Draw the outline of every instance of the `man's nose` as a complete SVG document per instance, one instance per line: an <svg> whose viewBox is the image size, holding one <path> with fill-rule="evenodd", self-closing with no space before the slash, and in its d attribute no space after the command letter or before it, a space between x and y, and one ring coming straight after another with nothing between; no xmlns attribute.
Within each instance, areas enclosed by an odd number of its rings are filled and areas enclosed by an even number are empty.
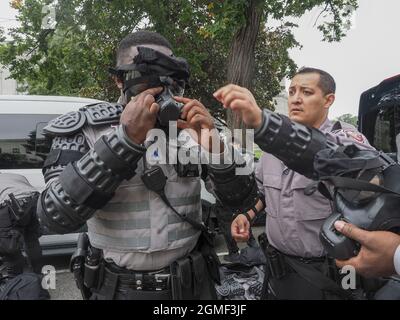
<svg viewBox="0 0 400 320"><path fill-rule="evenodd" d="M301 97L299 93L296 93L292 95L291 99L291 103L296 104L300 104L302 101Z"/></svg>

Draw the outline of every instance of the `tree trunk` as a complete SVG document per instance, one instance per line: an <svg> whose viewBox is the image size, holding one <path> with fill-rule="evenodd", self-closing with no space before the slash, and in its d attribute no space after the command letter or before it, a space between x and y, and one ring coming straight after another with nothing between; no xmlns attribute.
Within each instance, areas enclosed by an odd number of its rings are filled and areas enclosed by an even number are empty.
<svg viewBox="0 0 400 320"><path fill-rule="evenodd" d="M227 78L228 83L236 84L251 90L253 85L255 61L255 47L262 17L262 10L259 6L260 1L256 0L250 0L246 13L246 23L236 33L233 40L228 61ZM241 117L232 112L228 108L227 113L227 122L230 129L245 129L245 126L242 121Z"/></svg>

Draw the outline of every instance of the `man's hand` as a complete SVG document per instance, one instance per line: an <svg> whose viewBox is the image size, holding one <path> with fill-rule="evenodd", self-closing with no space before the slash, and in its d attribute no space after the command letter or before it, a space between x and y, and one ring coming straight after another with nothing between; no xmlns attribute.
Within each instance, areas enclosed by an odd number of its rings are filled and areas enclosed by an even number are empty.
<svg viewBox="0 0 400 320"><path fill-rule="evenodd" d="M359 242L362 246L360 251L357 256L345 261L336 260L336 263L339 268L349 265L353 266L357 272L366 277L373 277L390 276L396 273L394 265L394 255L397 248L400 244L400 236L394 233L389 232L377 231L369 232L356 227L356 226L338 220L335 224L335 228L345 236Z"/></svg>
<svg viewBox="0 0 400 320"><path fill-rule="evenodd" d="M260 127L262 123L262 111L258 106L253 95L250 91L245 88L236 85L230 84L226 86L221 88L214 93L214 97L221 103L223 104L224 108L230 108L234 112L240 115L244 122L248 127L256 129Z"/></svg>
<svg viewBox="0 0 400 320"><path fill-rule="evenodd" d="M249 240L250 236L250 224L248 220L245 215L241 214L239 214L234 220L231 225L231 234L234 239L238 242L245 242Z"/></svg>
<svg viewBox="0 0 400 320"><path fill-rule="evenodd" d="M213 151L212 146L214 141L219 147L219 153L223 152L223 146L220 139L219 134L217 134L212 116L202 103L197 100L181 97L173 97L176 101L184 104L181 114L181 119L178 120L177 125L178 129L191 129L195 132L195 136L191 135L193 139L204 148L209 151Z"/></svg>
<svg viewBox="0 0 400 320"><path fill-rule="evenodd" d="M125 107L119 122L125 126L127 135L134 143L139 144L143 143L145 141L148 131L155 127L159 105L155 101L154 97L162 91L161 87L156 88L152 88L144 91L131 99Z"/></svg>

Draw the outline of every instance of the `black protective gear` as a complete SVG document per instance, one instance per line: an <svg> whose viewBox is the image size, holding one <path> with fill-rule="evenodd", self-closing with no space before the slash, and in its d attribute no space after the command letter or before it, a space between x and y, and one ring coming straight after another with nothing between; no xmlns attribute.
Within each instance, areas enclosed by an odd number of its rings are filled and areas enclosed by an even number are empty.
<svg viewBox="0 0 400 320"><path fill-rule="evenodd" d="M233 212L246 212L255 206L259 199L260 198L254 172L250 175L237 175L235 170L239 167L235 162L233 164L227 167L218 167L210 165L208 167L208 172L215 186L215 194L222 205Z"/></svg>
<svg viewBox="0 0 400 320"><path fill-rule="evenodd" d="M328 140L322 132L291 121L286 117L264 109L262 126L255 131L255 141L263 151L268 152L284 162L291 169L310 178L320 181L325 181L327 185L319 183L306 189L307 195L311 195L318 187L320 192L333 202L335 206L335 212L326 221L321 230L320 238L327 252L335 258L344 260L356 255L359 245L339 233L334 227L335 220L344 220L369 231L380 230L400 231L400 185L398 181L400 177L400 165L387 156L374 150L361 150L356 145L340 146Z"/></svg>
<svg viewBox="0 0 400 320"><path fill-rule="evenodd" d="M110 68L110 72L122 79L124 84L123 91L129 102L130 98L150 88L161 86L165 86L169 78L173 83L169 84L175 95L179 95L177 91L184 89L190 77L189 67L187 61L182 58L166 55L154 49L138 46L138 54L134 59L132 64L123 65L116 68Z"/></svg>
<svg viewBox="0 0 400 320"><path fill-rule="evenodd" d="M23 272L25 261L21 251L24 249L34 272L41 273L42 262L41 261L42 253L39 241L41 234L41 230L36 215L36 207L39 194L29 183L26 178L15 174L0 174L0 190L3 200L0 204L0 255L5 265L8 276L13 277ZM8 190L10 193L7 197L3 197Z"/></svg>
<svg viewBox="0 0 400 320"><path fill-rule="evenodd" d="M94 213L98 209L105 205L113 196L114 192L122 181L133 176L138 162L145 152L145 148L134 144L128 138L122 125L119 125L115 131L100 138L92 150L88 152L80 159L65 166L56 180L51 183L42 194L38 207L38 215L41 221L49 230L53 230L59 233L67 233L79 229Z"/></svg>
<svg viewBox="0 0 400 320"><path fill-rule="evenodd" d="M47 126L44 127L43 132L47 135L52 137L59 136L70 136L80 131L87 123L91 126L96 126L114 124L118 123L123 110L123 106L119 104L113 104L105 102L101 102L85 106L78 111L70 112L60 116L50 121Z"/></svg>
<svg viewBox="0 0 400 320"><path fill-rule="evenodd" d="M287 117L264 109L262 124L255 132L255 143L264 151L273 155L285 163L287 167L309 178L316 178L314 167L314 158L318 151L326 148L331 149L336 149L337 145L329 141L322 132L314 128L310 128L301 124L292 121Z"/></svg>

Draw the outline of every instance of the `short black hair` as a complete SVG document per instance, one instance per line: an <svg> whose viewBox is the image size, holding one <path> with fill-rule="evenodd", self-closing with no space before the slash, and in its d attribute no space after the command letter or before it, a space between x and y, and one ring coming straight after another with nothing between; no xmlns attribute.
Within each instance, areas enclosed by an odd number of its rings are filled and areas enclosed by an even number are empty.
<svg viewBox="0 0 400 320"><path fill-rule="evenodd" d="M120 41L117 51L117 65L120 65L122 60L126 54L126 50L134 46L142 45L147 44L158 45L166 47L172 50L172 46L170 42L163 36L156 32L145 30L142 30L129 34Z"/></svg>
<svg viewBox="0 0 400 320"><path fill-rule="evenodd" d="M334 93L335 95L336 91L336 83L333 77L327 72L320 69L308 67L302 67L296 72L295 76L301 74L303 74L316 73L320 75L319 86L325 95Z"/></svg>

